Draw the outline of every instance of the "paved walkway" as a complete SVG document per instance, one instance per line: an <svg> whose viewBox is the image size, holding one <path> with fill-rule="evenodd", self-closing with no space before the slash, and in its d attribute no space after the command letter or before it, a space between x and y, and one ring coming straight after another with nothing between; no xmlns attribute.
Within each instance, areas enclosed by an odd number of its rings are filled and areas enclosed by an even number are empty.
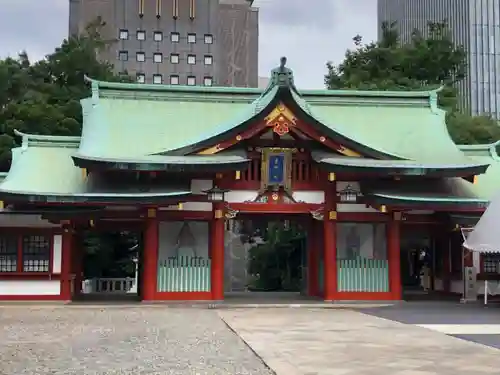
<svg viewBox="0 0 500 375"><path fill-rule="evenodd" d="M349 310L303 309L241 309L239 310L218 310L219 314L228 325L240 335L278 375L443 375L500 374L500 350L455 338L433 330L384 319Z"/></svg>

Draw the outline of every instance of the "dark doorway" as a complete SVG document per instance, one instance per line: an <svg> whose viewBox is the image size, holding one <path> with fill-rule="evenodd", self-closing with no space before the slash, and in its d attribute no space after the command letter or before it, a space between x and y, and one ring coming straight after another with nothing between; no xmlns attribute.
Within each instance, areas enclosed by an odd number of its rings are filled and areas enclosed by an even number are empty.
<svg viewBox="0 0 500 375"><path fill-rule="evenodd" d="M281 218L276 215L248 215L238 219L228 220L226 224L225 259L225 289L226 295L248 293L258 294L271 292L278 293L286 292L298 294L305 293L307 287L306 282L307 278L305 274L307 253L307 222L298 217Z"/></svg>
<svg viewBox="0 0 500 375"><path fill-rule="evenodd" d="M82 253L80 266L82 285L75 285L81 289L75 294L76 300L93 301L133 301L141 299L140 287L143 241L142 231L125 230L121 231L102 231L88 230L81 233L79 237L79 247Z"/></svg>

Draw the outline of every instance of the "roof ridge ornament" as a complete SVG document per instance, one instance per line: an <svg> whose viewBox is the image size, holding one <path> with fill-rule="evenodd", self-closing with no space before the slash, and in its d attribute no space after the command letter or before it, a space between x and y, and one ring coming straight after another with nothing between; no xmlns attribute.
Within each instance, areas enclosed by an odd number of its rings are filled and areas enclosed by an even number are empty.
<svg viewBox="0 0 500 375"><path fill-rule="evenodd" d="M295 86L294 81L293 71L286 67L287 59L284 55L280 60L280 64L279 67L272 69L269 83L267 87L263 92L262 96L266 95L272 88L276 86L283 87L287 87L293 90L298 93L298 91Z"/></svg>

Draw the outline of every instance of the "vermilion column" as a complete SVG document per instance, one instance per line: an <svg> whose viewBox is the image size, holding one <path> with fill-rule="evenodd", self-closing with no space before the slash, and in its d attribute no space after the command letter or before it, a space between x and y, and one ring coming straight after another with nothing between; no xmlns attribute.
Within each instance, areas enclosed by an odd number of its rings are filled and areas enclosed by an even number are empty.
<svg viewBox="0 0 500 375"><path fill-rule="evenodd" d="M159 224L156 215L156 211L149 211L144 236L144 254L143 259L144 263L142 273L142 299L145 301L150 301L155 300L157 289L157 270L158 258L159 236Z"/></svg>
<svg viewBox="0 0 500 375"><path fill-rule="evenodd" d="M336 194L336 183L329 184L325 193L325 209L323 225L324 247L323 252L324 268L324 300L329 301L334 301L337 290L337 254L336 221L337 217L335 200Z"/></svg>
<svg viewBox="0 0 500 375"><path fill-rule="evenodd" d="M400 225L401 213L394 213L388 224L387 237L389 268L389 275L390 291L394 299L398 300L402 298L402 293L400 261L400 256L401 252L400 245Z"/></svg>
<svg viewBox="0 0 500 375"><path fill-rule="evenodd" d="M319 221L313 220L310 225L308 229L307 247L308 255L307 259L308 281L308 296L316 296L319 294L318 275L318 254L319 256L318 247L318 242L317 237L319 234L317 229Z"/></svg>
<svg viewBox="0 0 500 375"><path fill-rule="evenodd" d="M211 230L211 238L210 243L211 247L210 251L211 257L211 291L213 300L222 301L224 298L224 225L223 204L219 203L214 203L214 215L213 220L210 226Z"/></svg>
<svg viewBox="0 0 500 375"><path fill-rule="evenodd" d="M72 282L72 262L71 255L72 257L73 237L73 231L71 227L63 227L62 239L61 260L61 299L69 302L72 298L72 292L71 288Z"/></svg>

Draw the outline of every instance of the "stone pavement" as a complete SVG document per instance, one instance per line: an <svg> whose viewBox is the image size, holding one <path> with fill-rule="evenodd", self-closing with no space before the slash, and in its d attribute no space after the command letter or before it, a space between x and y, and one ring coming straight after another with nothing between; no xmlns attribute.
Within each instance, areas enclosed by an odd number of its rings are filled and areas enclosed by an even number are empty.
<svg viewBox="0 0 500 375"><path fill-rule="evenodd" d="M447 375L500 374L500 350L475 343L461 340L435 331L408 324L387 320L355 311L346 310L304 309L240 309L236 310L218 310L219 314L228 325L279 375Z"/></svg>
<svg viewBox="0 0 500 375"><path fill-rule="evenodd" d="M28 375L60 374L69 375L140 374L211 375L237 374L268 375L272 374L257 356L222 322L214 310L198 309L149 307L140 305L136 308L104 307L84 307L72 308L43 306L39 307L21 306L0 307L0 375Z"/></svg>

